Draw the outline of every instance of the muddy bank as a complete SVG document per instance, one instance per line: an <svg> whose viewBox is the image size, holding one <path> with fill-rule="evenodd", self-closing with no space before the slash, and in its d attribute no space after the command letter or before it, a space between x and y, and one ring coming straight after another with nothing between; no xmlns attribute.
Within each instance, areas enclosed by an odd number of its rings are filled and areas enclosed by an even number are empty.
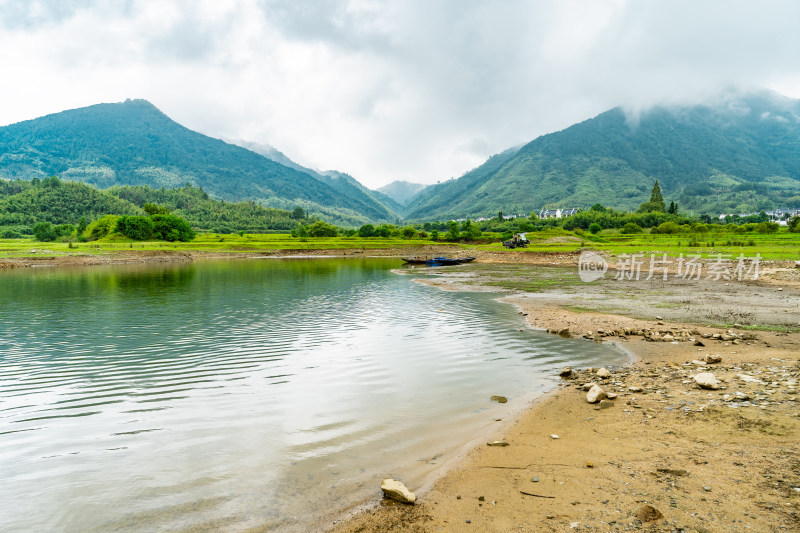
<svg viewBox="0 0 800 533"><path fill-rule="evenodd" d="M410 248L364 249L360 248L344 249L282 249L278 250L266 249L198 250L108 250L90 254L62 252L55 252L46 248L26 248L22 256L0 258L0 269L46 266L56 267L63 266L89 266L119 264L159 263L168 262L185 262L206 259L235 259L277 257L335 257L358 256L395 257L434 254L466 255L460 247L453 245L441 245Z"/></svg>

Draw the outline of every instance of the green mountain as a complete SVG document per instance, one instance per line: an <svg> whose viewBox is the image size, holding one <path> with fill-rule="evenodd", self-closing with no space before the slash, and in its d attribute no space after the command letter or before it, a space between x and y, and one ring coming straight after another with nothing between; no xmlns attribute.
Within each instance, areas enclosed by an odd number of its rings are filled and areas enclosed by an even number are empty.
<svg viewBox="0 0 800 533"><path fill-rule="evenodd" d="M427 188L408 205L404 216L411 220L442 219L489 215L501 210L507 213L526 213L546 207L588 207L598 202L619 209L633 209L648 199L654 180L658 178L667 201L677 201L681 210L695 213L750 212L777 207L800 205L800 101L764 92L722 96L717 104L686 107L656 107L637 115L628 115L619 107L558 132L542 136L519 149L494 156L483 165L454 180Z"/></svg>
<svg viewBox="0 0 800 533"><path fill-rule="evenodd" d="M402 206L406 205L418 194L427 187L427 185L402 181L394 181L387 185L375 190L387 196Z"/></svg>
<svg viewBox="0 0 800 533"><path fill-rule="evenodd" d="M358 207L359 212L369 216L374 220L389 221L396 219L398 211L403 208L394 201L365 187L350 175L336 171L317 171L300 165L272 146L246 141L235 141L236 144L270 159L284 166L303 172L334 189L342 196Z"/></svg>
<svg viewBox="0 0 800 533"><path fill-rule="evenodd" d="M394 220L394 215L381 204L343 194L330 185L302 171L285 166L254 152L190 130L174 122L145 100L129 100L123 103L98 105L62 112L0 128L0 177L29 179L56 175L64 179L84 182L100 188L123 185L148 185L154 187L175 187L187 183L204 188L212 197L230 201L248 200L267 206L288 209L301 206L331 221L344 224L358 224L368 221Z"/></svg>

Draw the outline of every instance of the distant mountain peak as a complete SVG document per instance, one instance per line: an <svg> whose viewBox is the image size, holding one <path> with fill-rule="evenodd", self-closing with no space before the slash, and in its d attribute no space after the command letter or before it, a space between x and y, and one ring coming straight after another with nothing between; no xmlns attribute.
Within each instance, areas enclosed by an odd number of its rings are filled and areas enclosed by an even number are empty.
<svg viewBox="0 0 800 533"><path fill-rule="evenodd" d="M400 180L397 180L377 189L376 190L392 199L401 205L407 205L410 201L427 187L427 185Z"/></svg>

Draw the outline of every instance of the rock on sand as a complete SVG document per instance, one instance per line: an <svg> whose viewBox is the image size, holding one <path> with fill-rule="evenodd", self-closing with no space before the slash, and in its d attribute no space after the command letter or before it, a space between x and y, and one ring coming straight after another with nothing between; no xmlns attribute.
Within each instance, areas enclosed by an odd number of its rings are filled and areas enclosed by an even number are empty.
<svg viewBox="0 0 800 533"><path fill-rule="evenodd" d="M595 384L589 390L587 394L587 401L590 403L596 403L602 400L607 398L607 394L599 386Z"/></svg>
<svg viewBox="0 0 800 533"><path fill-rule="evenodd" d="M694 380L701 388L715 390L720 388L720 384L712 372L704 372L704 373L700 373L694 376Z"/></svg>
<svg viewBox="0 0 800 533"><path fill-rule="evenodd" d="M410 504L414 504L416 499L415 494L408 489L402 482L389 478L382 480L381 488L385 496L390 499L403 503Z"/></svg>
<svg viewBox="0 0 800 533"><path fill-rule="evenodd" d="M650 505L645 505L638 509L636 513L636 517L643 523L652 521L659 520L663 518L663 514L657 509Z"/></svg>

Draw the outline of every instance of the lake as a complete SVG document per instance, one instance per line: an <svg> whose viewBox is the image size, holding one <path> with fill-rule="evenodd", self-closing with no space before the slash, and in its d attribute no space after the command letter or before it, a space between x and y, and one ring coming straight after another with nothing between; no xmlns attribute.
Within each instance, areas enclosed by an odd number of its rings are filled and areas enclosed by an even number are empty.
<svg viewBox="0 0 800 533"><path fill-rule="evenodd" d="M447 292L413 282L414 276L392 272L402 263L394 258L213 260L189 264L133 265L71 269L29 268L0 274L0 531L125 531L248 530L305 531L327 525L345 509L367 499L379 499L381 478L395 476L414 490L468 442L475 440L538 394L557 386L557 370L564 366L623 365L629 357L614 347L532 331L512 306L494 301L496 294ZM507 395L509 404L491 403L490 395Z"/></svg>

